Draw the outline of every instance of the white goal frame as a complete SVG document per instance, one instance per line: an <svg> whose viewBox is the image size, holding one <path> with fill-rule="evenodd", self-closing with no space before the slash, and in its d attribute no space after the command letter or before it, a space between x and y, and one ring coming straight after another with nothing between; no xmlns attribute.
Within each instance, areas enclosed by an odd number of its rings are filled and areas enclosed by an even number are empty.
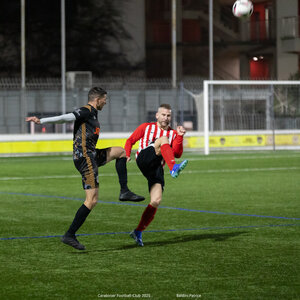
<svg viewBox="0 0 300 300"><path fill-rule="evenodd" d="M209 95L210 87L214 85L255 85L253 86L262 85L295 85L293 86L299 85L300 87L300 81L280 80L273 81L265 80L204 80L203 85L203 103L204 125L204 154L208 156L210 152L209 147L209 138L210 134L209 129Z"/></svg>

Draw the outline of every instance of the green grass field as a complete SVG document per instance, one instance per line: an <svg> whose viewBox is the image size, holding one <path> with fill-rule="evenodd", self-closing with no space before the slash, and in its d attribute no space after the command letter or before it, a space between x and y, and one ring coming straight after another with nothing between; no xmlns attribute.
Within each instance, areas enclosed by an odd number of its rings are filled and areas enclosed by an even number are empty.
<svg viewBox="0 0 300 300"><path fill-rule="evenodd" d="M300 246L300 151L278 151L274 152L228 153L214 154L207 157L193 153L185 153L184 158L190 159L188 166L176 180L165 174L166 184L162 205L151 224L143 235L145 247L137 247L129 236L129 232L136 227L145 206L149 201L146 181L140 173L134 161L128 164L129 186L137 193L148 196L140 205L129 205L118 202L119 186L113 162L101 168L99 202L79 231L79 239L86 247L87 251L78 251L61 243L60 238L70 224L84 197L80 178L70 156L0 158L0 235L1 257L0 299L140 299L144 298L159 299L300 299Z"/></svg>

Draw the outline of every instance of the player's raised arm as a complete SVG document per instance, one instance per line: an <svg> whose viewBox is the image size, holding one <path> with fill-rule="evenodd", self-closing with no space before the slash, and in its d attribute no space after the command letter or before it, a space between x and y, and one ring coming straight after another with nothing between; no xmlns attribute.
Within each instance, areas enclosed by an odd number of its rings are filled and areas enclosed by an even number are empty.
<svg viewBox="0 0 300 300"><path fill-rule="evenodd" d="M178 135L183 136L185 135L186 131L186 129L182 126L178 126L176 130L178 134Z"/></svg>
<svg viewBox="0 0 300 300"><path fill-rule="evenodd" d="M145 130L147 124L145 123L143 123L137 128L136 129L127 140L124 148L126 152L127 162L130 160L130 156L132 147L138 140L144 136Z"/></svg>
<svg viewBox="0 0 300 300"><path fill-rule="evenodd" d="M182 156L183 150L183 137L186 132L185 128L182 126L178 126L176 130L177 132L176 138L174 140L172 146L174 154L174 155L176 158L180 158Z"/></svg>
<svg viewBox="0 0 300 300"><path fill-rule="evenodd" d="M28 122L34 122L36 124L41 124L40 119L35 116L31 116L33 117L27 117L25 120Z"/></svg>
<svg viewBox="0 0 300 300"><path fill-rule="evenodd" d="M40 119L35 116L31 117L27 117L26 120L28 122L33 122L37 124L54 123L65 123L75 121L76 117L75 117L74 113L67 113L69 114L65 114L57 116L45 118L42 118Z"/></svg>

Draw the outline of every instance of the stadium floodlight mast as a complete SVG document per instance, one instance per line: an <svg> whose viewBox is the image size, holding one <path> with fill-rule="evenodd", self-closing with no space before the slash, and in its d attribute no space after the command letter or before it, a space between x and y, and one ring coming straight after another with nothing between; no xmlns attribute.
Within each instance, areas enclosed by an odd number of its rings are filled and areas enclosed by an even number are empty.
<svg viewBox="0 0 300 300"><path fill-rule="evenodd" d="M213 0L209 0L209 79L212 80L213 80Z"/></svg>
<svg viewBox="0 0 300 300"><path fill-rule="evenodd" d="M65 0L61 0L61 108L62 114L66 114L66 53L65 46L66 48L65 41ZM62 124L62 132L66 134L66 124Z"/></svg>
<svg viewBox="0 0 300 300"><path fill-rule="evenodd" d="M209 120L210 116L209 111L209 97L210 97L209 93L211 92L213 85L250 85L254 86L261 85L287 85L300 86L300 81L282 80L284 81L278 80L274 81L268 80L204 80L203 85L203 104L204 126L204 154L207 155L209 154ZM199 114L199 110L197 113Z"/></svg>
<svg viewBox="0 0 300 300"><path fill-rule="evenodd" d="M21 115L25 114L24 119L22 116L22 120L24 120L27 113L26 90L26 63L25 54L26 50L25 45L25 0L21 0L21 110L22 108ZM66 52L65 47L66 49L65 40L65 0L61 0L61 108L62 114L66 114ZM22 126L22 132L25 133L26 128L24 122L21 122ZM62 130L64 134L66 131L66 124L63 124ZM34 128L31 128L31 132L34 133Z"/></svg>
<svg viewBox="0 0 300 300"><path fill-rule="evenodd" d="M26 89L26 70L25 49L25 0L21 0L21 102L20 104L21 114L20 114L22 118L21 121L21 132L24 133L26 132L26 126L24 120L27 114L27 110Z"/></svg>
<svg viewBox="0 0 300 300"><path fill-rule="evenodd" d="M209 0L209 80L213 80L214 79L214 75L213 56L214 52L213 37L213 0ZM211 86L210 95L210 102L211 106L210 115L211 124L210 125L212 129L213 127L213 121L212 123L213 115L213 108L212 110L213 104L212 106L213 100L213 90Z"/></svg>
<svg viewBox="0 0 300 300"><path fill-rule="evenodd" d="M177 40L176 33L176 0L172 0L172 30L171 28L172 32L172 87L175 88L176 88L177 78L177 68L176 63L177 65L177 61L176 42L177 44L176 38Z"/></svg>

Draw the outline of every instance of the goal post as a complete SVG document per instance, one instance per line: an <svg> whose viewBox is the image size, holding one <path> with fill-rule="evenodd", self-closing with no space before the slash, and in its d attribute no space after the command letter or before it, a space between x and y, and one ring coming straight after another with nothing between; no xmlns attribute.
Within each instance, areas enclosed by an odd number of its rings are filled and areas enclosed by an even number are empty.
<svg viewBox="0 0 300 300"><path fill-rule="evenodd" d="M222 133L227 132L232 135L234 131L238 134L243 131L251 132L273 130L273 135L276 130L300 130L300 81L294 81L242 80L205 80L203 83L203 116L204 154L207 155L210 153L210 137L217 132ZM275 123L274 115L279 118L280 122ZM275 146L275 135L272 142ZM198 109L198 114L201 113Z"/></svg>

